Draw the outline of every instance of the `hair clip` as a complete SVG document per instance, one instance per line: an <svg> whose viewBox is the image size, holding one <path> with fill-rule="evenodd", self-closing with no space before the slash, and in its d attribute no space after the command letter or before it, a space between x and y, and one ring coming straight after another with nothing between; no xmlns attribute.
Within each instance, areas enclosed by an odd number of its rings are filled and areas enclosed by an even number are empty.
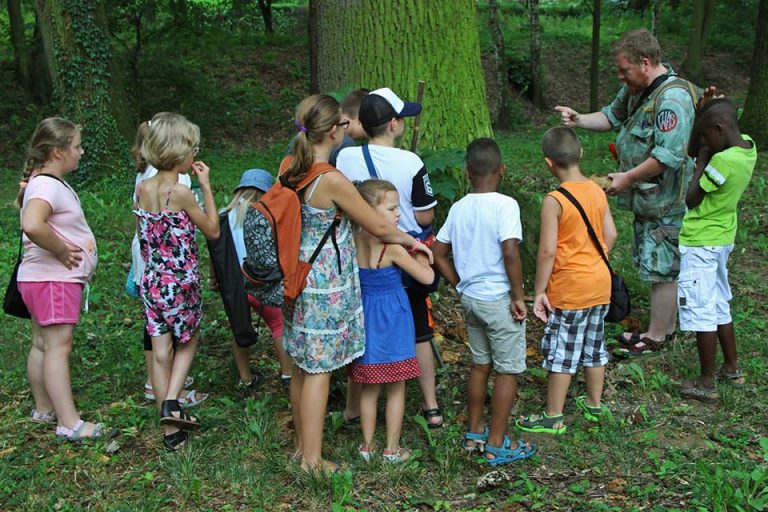
<svg viewBox="0 0 768 512"><path fill-rule="evenodd" d="M307 128L302 125L298 120L295 120L295 124L299 132L306 133L304 134L308 133L308 132Z"/></svg>

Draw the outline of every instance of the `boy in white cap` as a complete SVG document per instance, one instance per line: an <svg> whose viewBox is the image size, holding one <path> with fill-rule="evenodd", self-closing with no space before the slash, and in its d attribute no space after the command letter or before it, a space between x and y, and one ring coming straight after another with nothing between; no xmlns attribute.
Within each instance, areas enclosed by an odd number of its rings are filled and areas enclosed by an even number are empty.
<svg viewBox="0 0 768 512"><path fill-rule="evenodd" d="M361 103L358 118L369 138L369 143L364 146L345 148L338 154L336 166L351 181L363 181L370 178L384 179L394 184L399 194L401 214L399 228L428 243L434 240L431 225L437 203L423 161L416 154L396 146L404 131L406 117L417 116L421 111L421 104L404 101L388 88L380 88L369 93ZM426 290L406 287L413 314L416 331L417 357L421 371L418 381L423 395L422 414L426 419L430 428L440 428L443 422L442 413L436 402L434 358L430 344L433 334L430 323L429 296ZM344 415L346 421L354 420L359 414L359 405L349 399Z"/></svg>

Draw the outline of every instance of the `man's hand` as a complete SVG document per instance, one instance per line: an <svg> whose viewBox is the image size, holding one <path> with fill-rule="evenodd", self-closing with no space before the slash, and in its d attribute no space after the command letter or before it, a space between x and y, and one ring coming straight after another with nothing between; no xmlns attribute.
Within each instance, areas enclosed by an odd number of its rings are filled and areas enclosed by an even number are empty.
<svg viewBox="0 0 768 512"><path fill-rule="evenodd" d="M611 184L605 191L607 195L614 195L618 194L622 192L632 185L632 181L626 172L620 172L618 173L609 173L608 176L611 180Z"/></svg>
<svg viewBox="0 0 768 512"><path fill-rule="evenodd" d="M579 113L569 107L565 106L556 106L555 110L559 112L561 116L561 121L562 125L570 128L574 128L578 127L578 123Z"/></svg>

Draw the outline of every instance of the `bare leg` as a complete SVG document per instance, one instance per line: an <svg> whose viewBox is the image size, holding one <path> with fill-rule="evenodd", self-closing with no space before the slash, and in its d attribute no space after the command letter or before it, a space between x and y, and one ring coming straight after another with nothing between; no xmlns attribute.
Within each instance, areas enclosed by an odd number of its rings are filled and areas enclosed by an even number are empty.
<svg viewBox="0 0 768 512"><path fill-rule="evenodd" d="M399 444L404 414L405 402L405 380L387 384L386 422L387 440L387 451L396 453L399 449Z"/></svg>
<svg viewBox="0 0 768 512"><path fill-rule="evenodd" d="M361 421L361 426L364 439L364 447L373 450L377 415L377 407L378 399L381 388L381 384L362 384L359 405Z"/></svg>
<svg viewBox="0 0 768 512"><path fill-rule="evenodd" d="M50 413L54 408L53 404L45 388L44 367L45 353L43 337L36 323L32 322L32 345L28 356L27 365L27 369L30 386L35 403L35 410L41 413Z"/></svg>
<svg viewBox="0 0 768 512"><path fill-rule="evenodd" d="M192 363L197 350L200 334L199 329L192 336L188 342L183 344L179 343L178 347L175 354L171 354L172 360L170 377L165 397L167 399L177 399L183 387L184 383L191 368Z"/></svg>
<svg viewBox="0 0 768 512"><path fill-rule="evenodd" d="M162 403L165 399L168 391L171 372L172 356L173 352L172 337L169 332L160 336L152 337L152 345L153 349L151 352L153 359L151 367L152 371L152 381L154 389L156 403L159 411L161 409ZM170 426L164 426L164 433L167 435L173 434L180 429Z"/></svg>
<svg viewBox="0 0 768 512"><path fill-rule="evenodd" d="M253 377L250 367L250 351L248 347L240 347L233 338L232 345L232 349L236 366L240 380L244 382L250 383Z"/></svg>
<svg viewBox="0 0 768 512"><path fill-rule="evenodd" d="M601 407L601 398L603 389L605 372L605 366L602 367L584 368L587 393L587 405L594 407Z"/></svg>
<svg viewBox="0 0 768 512"><path fill-rule="evenodd" d="M292 374L293 363L291 358L284 349L282 336L274 338L274 345L280 366L281 372L281 376L287 376Z"/></svg>
<svg viewBox="0 0 768 512"><path fill-rule="evenodd" d="M422 393L422 408L426 410L438 407L436 396L435 369L434 362L434 357L430 342L416 343L416 354L420 369L420 374L418 378L418 382ZM443 419L439 417L434 417L430 419L430 423L439 424Z"/></svg>
<svg viewBox="0 0 768 512"><path fill-rule="evenodd" d="M348 377L347 382L347 390L346 403L343 415L344 420L348 421L361 416L361 407L360 403L362 394L362 389L363 385L354 381Z"/></svg>
<svg viewBox="0 0 768 512"><path fill-rule="evenodd" d="M717 342L717 332L696 332L698 354L700 362L700 376L698 380L700 386L707 388L712 388L715 384L714 380L715 370L715 361Z"/></svg>
<svg viewBox="0 0 768 512"><path fill-rule="evenodd" d="M666 283L653 283L651 287L650 307L651 311L650 322L648 332L643 335L658 341L664 340L667 335L674 333L676 329L677 311L677 282L670 282Z"/></svg>
<svg viewBox="0 0 768 512"><path fill-rule="evenodd" d="M323 430L331 375L330 371L316 374L305 373L302 387L300 405L301 435L301 444L303 448L302 459L302 469L321 469L324 464L322 457L322 446Z"/></svg>
<svg viewBox="0 0 768 512"><path fill-rule="evenodd" d="M490 431L488 440L488 444L497 447L502 447L510 412L516 398L516 393L517 375L496 373L494 392L491 405L491 414Z"/></svg>
<svg viewBox="0 0 768 512"><path fill-rule="evenodd" d="M545 412L548 416L556 416L562 414L568 389L572 379L572 374L549 372L548 378L547 401Z"/></svg>
<svg viewBox="0 0 768 512"><path fill-rule="evenodd" d="M146 351L145 349L144 353L145 365L147 372L146 380L145 383L145 387L152 387L152 366L153 356L152 351Z"/></svg>
<svg viewBox="0 0 768 512"><path fill-rule="evenodd" d="M305 372L295 365L293 368L290 390L290 398L292 414L294 426L294 439L295 447L294 458L301 458L303 450L301 431L301 408L300 408Z"/></svg>
<svg viewBox="0 0 768 512"><path fill-rule="evenodd" d="M724 357L724 367L727 372L734 372L739 369L734 328L732 322L727 324L719 325L717 329L717 333L719 341Z"/></svg>
<svg viewBox="0 0 768 512"><path fill-rule="evenodd" d="M491 364L477 364L473 363L471 367L468 382L467 391L469 431L476 433L483 433L484 429L484 410L487 393L487 384L491 370Z"/></svg>
<svg viewBox="0 0 768 512"><path fill-rule="evenodd" d="M45 389L52 402L58 417L58 424L66 427L71 428L81 419L74 404L71 388L69 361L69 356L72 348L74 324L56 324L43 327L38 325L38 330L43 339L45 353L43 367ZM86 437L92 434L96 426L88 421L81 434Z"/></svg>

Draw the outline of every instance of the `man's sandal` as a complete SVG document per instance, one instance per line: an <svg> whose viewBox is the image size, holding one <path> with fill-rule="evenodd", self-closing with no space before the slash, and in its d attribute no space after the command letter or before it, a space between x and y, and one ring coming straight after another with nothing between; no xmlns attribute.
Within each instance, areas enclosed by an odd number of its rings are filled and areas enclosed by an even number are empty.
<svg viewBox="0 0 768 512"><path fill-rule="evenodd" d="M477 450L482 453L484 450L484 446L487 442L490 432L488 426L485 426L482 433L471 432L471 431L465 433L462 440L461 445L464 450L471 452Z"/></svg>
<svg viewBox="0 0 768 512"><path fill-rule="evenodd" d="M181 406L178 400L165 400L162 404L160 414L160 424L172 426L184 430L190 430L199 428L201 426L199 422L196 418L189 415ZM177 411L178 416L174 415Z"/></svg>
<svg viewBox="0 0 768 512"><path fill-rule="evenodd" d="M94 440L103 436L103 425L100 423L96 423L90 435L84 435L84 429L86 422L81 419L71 428L69 428L63 425L59 425L56 429L56 436L61 439L71 442L78 442L86 440Z"/></svg>
<svg viewBox="0 0 768 512"><path fill-rule="evenodd" d="M486 463L493 466L506 464L531 457L537 453L537 446L532 443L528 443L519 438L517 441L517 447L511 450L511 441L508 436L505 436L502 447L496 447L489 444L485 444ZM494 458L487 458L489 454Z"/></svg>
<svg viewBox="0 0 768 512"><path fill-rule="evenodd" d="M699 381L697 379L690 381L684 382L680 388L680 392L683 397L699 400L705 402L714 402L719 400L720 396L717 387L712 387L710 388L701 386Z"/></svg>
<svg viewBox="0 0 768 512"><path fill-rule="evenodd" d="M422 417L426 418L428 428L433 429L437 429L443 427L443 415L442 410L438 407L434 408L428 409L422 409L420 413ZM439 418L439 421L431 421L435 418Z"/></svg>
<svg viewBox="0 0 768 512"><path fill-rule="evenodd" d="M184 448L188 441L188 431L180 430L172 434L164 435L163 442L164 448L168 451L172 452L176 452Z"/></svg>
<svg viewBox="0 0 768 512"><path fill-rule="evenodd" d="M598 423L603 416L604 410L602 406L595 407L588 404L586 396L580 396L575 399L576 406L582 413L584 417L587 421Z"/></svg>
<svg viewBox="0 0 768 512"><path fill-rule="evenodd" d="M563 415L561 414L554 416L547 416L543 411L541 414L518 418L515 423L516 428L523 431L534 433L545 433L555 435L562 435L568 430L563 421ZM488 449L488 445L486 445L486 450Z"/></svg>
<svg viewBox="0 0 768 512"><path fill-rule="evenodd" d="M746 384L745 375L742 370L738 369L733 372L728 372L723 366L718 373L718 380L728 383L736 388L742 388Z"/></svg>

